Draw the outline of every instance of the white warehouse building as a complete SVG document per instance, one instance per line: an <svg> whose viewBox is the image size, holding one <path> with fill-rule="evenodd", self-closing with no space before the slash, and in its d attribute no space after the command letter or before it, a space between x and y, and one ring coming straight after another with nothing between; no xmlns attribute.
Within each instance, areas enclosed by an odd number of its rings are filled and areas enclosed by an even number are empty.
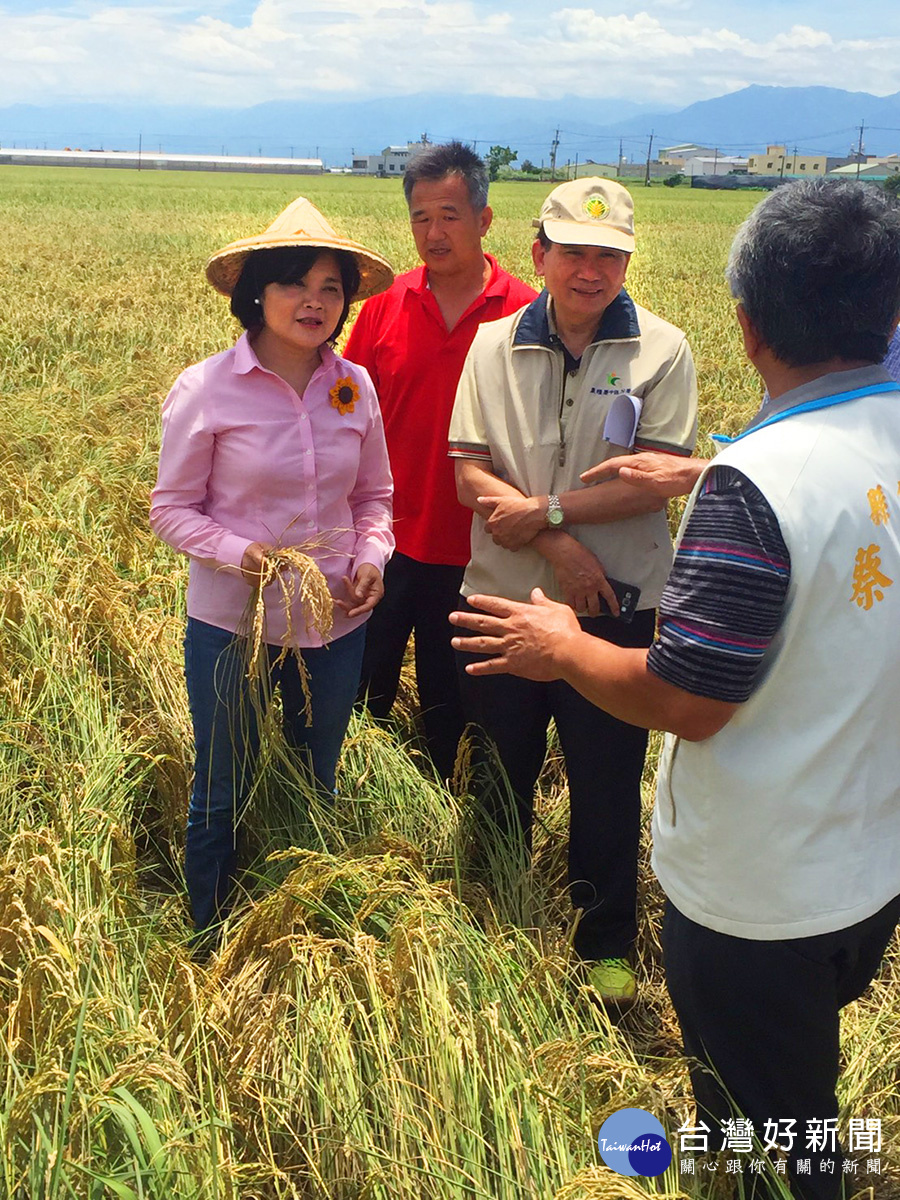
<svg viewBox="0 0 900 1200"><path fill-rule="evenodd" d="M402 177L411 158L429 144L425 142L411 142L404 145L392 145L385 147L381 154L359 156L354 154L352 161L352 173L385 177Z"/></svg>
<svg viewBox="0 0 900 1200"><path fill-rule="evenodd" d="M0 165L67 166L152 170L213 171L245 173L306 174L321 174L324 168L321 158L311 159L215 155L168 154L145 151L115 151L68 149L63 150L0 148Z"/></svg>
<svg viewBox="0 0 900 1200"><path fill-rule="evenodd" d="M686 159L682 172L686 177L691 178L698 176L722 176L734 173L747 173L748 165L748 159L744 157L717 155L719 156L698 156Z"/></svg>

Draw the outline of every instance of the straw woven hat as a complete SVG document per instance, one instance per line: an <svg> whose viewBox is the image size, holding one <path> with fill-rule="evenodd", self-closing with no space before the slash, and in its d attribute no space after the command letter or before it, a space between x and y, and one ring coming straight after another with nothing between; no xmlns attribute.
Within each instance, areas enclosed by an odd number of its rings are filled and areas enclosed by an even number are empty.
<svg viewBox="0 0 900 1200"><path fill-rule="evenodd" d="M361 279L359 290L352 299L362 300L387 289L393 281L393 271L389 263L379 255L352 241L338 235L315 206L307 198L299 197L280 213L262 234L234 241L212 256L206 266L207 280L221 293L228 296L232 294L247 256L256 249L301 246L309 246L348 251L355 256Z"/></svg>

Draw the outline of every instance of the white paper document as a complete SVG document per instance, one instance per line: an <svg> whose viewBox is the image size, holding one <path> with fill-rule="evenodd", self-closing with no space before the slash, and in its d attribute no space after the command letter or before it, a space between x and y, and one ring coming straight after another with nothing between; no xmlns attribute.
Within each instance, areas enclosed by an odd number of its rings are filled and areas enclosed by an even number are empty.
<svg viewBox="0 0 900 1200"><path fill-rule="evenodd" d="M616 397L611 406L605 422L603 434L604 440L630 449L633 445L642 409L642 399L627 393L622 393Z"/></svg>

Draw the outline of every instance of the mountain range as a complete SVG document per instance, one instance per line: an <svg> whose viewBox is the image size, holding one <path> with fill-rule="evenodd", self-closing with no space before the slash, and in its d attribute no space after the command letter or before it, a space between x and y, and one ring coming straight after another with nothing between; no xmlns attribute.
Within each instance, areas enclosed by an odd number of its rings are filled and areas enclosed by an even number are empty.
<svg viewBox="0 0 900 1200"><path fill-rule="evenodd" d="M624 157L638 163L645 158L652 132L654 156L663 146L692 141L733 155L761 150L771 142L804 152L843 155L858 144L862 122L864 147L869 154L886 154L900 150L900 92L884 97L823 87L774 87L753 85L726 95L670 110L623 100L592 100L571 96L542 100L512 97L422 94L350 101L275 101L242 108L96 104L0 107L0 146L134 150L139 147L176 153L245 154L323 158L328 166L348 165L352 154L379 153L386 145L418 140L424 133L434 142L456 137L487 150L493 144L507 145L518 151L518 161L549 162L552 141L558 136L557 161L615 162L621 138Z"/></svg>

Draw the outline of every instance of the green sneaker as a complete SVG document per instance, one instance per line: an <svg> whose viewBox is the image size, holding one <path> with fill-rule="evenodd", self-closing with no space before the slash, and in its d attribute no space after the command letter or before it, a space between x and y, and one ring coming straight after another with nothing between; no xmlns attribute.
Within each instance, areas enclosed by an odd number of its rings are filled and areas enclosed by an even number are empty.
<svg viewBox="0 0 900 1200"><path fill-rule="evenodd" d="M637 987L635 974L629 963L624 958L609 958L598 960L588 973L588 982L604 1002L620 1005L630 1005L636 997Z"/></svg>

